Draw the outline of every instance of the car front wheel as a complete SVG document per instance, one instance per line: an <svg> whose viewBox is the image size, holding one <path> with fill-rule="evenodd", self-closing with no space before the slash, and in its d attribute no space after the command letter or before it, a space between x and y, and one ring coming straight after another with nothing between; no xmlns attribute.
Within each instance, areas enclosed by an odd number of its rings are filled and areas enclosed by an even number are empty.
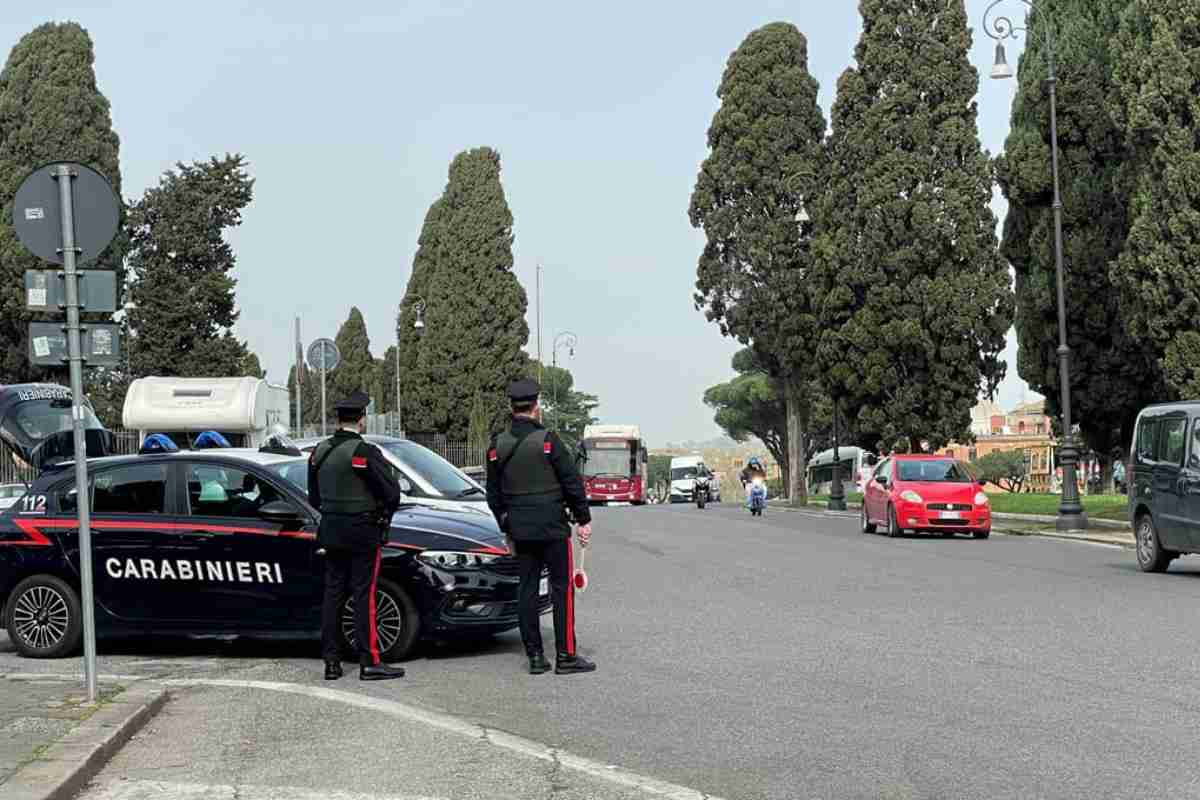
<svg viewBox="0 0 1200 800"><path fill-rule="evenodd" d="M870 521L865 502L864 502L862 507L861 520L861 532L868 534L872 534L876 532L877 526Z"/></svg>
<svg viewBox="0 0 1200 800"><path fill-rule="evenodd" d="M71 655L78 647L82 637L82 614L78 595L72 587L59 578L48 575L38 575L23 580L14 590L8 603L5 622L11 641L21 655L34 658L57 658Z"/></svg>
<svg viewBox="0 0 1200 800"><path fill-rule="evenodd" d="M400 661L410 654L416 642L419 631L420 621L415 605L407 593L392 581L379 579L376 588L376 628L381 662ZM341 620L342 638L348 653L357 653L354 613L354 601L351 597L344 605Z"/></svg>
<svg viewBox="0 0 1200 800"><path fill-rule="evenodd" d="M897 516L894 505L888 505L888 537L895 538L902 535L902 531L899 526L899 522Z"/></svg>
<svg viewBox="0 0 1200 800"><path fill-rule="evenodd" d="M1164 572L1176 554L1163 549L1157 535L1156 527L1150 515L1145 514L1137 519L1136 538L1136 553L1139 569L1144 572Z"/></svg>

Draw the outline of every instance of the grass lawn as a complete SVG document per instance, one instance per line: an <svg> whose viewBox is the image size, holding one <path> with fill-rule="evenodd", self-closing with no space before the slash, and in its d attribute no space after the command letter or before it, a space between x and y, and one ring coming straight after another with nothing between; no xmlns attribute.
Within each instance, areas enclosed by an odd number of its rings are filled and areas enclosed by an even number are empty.
<svg viewBox="0 0 1200 800"><path fill-rule="evenodd" d="M997 513L1027 514L1052 516L1056 515L1060 499L1058 495L1050 494L1008 494L997 493L988 495L992 510ZM1088 515L1092 517L1117 520L1127 520L1127 498L1123 495L1082 495L1081 500ZM862 493L847 493L846 502L858 505L862 500ZM828 495L811 495L809 501L823 504L828 501Z"/></svg>
<svg viewBox="0 0 1200 800"><path fill-rule="evenodd" d="M993 512L1052 516L1056 514L1060 500L1059 495L1049 494L988 494ZM1082 495L1081 500L1087 514L1098 518L1122 520L1127 518L1127 497L1119 494L1110 495Z"/></svg>

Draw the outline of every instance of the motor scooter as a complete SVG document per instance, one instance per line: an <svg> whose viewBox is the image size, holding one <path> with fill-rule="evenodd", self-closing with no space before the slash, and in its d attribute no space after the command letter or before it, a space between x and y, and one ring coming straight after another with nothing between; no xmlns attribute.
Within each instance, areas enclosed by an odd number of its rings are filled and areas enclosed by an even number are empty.
<svg viewBox="0 0 1200 800"><path fill-rule="evenodd" d="M704 509L709 497L710 485L709 478L702 476L698 476L694 479L693 490L693 498L699 509Z"/></svg>
<svg viewBox="0 0 1200 800"><path fill-rule="evenodd" d="M767 504L767 490L765 482L762 477L755 477L752 481L748 503L752 516L762 516Z"/></svg>

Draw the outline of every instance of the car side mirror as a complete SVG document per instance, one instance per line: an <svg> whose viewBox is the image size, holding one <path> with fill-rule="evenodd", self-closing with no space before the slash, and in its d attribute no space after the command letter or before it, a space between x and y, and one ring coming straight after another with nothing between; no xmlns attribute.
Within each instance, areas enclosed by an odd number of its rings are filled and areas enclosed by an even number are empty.
<svg viewBox="0 0 1200 800"><path fill-rule="evenodd" d="M413 490L413 486L411 482L405 477L399 477L399 485L402 493L406 494L410 494Z"/></svg>
<svg viewBox="0 0 1200 800"><path fill-rule="evenodd" d="M297 506L287 500L276 500L263 505L258 511L259 517L265 521L282 524L298 522L303 519L303 514Z"/></svg>
<svg viewBox="0 0 1200 800"><path fill-rule="evenodd" d="M875 476L875 482L882 486L886 487L888 483L888 479L885 475Z"/></svg>

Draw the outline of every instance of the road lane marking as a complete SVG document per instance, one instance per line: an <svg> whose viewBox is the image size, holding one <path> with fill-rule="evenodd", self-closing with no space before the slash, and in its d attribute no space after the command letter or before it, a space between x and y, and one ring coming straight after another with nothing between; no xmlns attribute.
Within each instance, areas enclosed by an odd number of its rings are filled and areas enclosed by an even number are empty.
<svg viewBox="0 0 1200 800"><path fill-rule="evenodd" d="M91 800L313 800L448 800L444 798L423 795L384 795L278 786L217 785L135 780L120 780L105 784L80 796Z"/></svg>
<svg viewBox="0 0 1200 800"><path fill-rule="evenodd" d="M386 714L485 742L494 746L582 773L592 778L666 800L723 800L716 796L580 756L516 735L468 722L448 714L421 709L398 702L335 689L292 683L225 679L181 678L152 681L165 686L203 686L240 689L256 689L307 696Z"/></svg>

